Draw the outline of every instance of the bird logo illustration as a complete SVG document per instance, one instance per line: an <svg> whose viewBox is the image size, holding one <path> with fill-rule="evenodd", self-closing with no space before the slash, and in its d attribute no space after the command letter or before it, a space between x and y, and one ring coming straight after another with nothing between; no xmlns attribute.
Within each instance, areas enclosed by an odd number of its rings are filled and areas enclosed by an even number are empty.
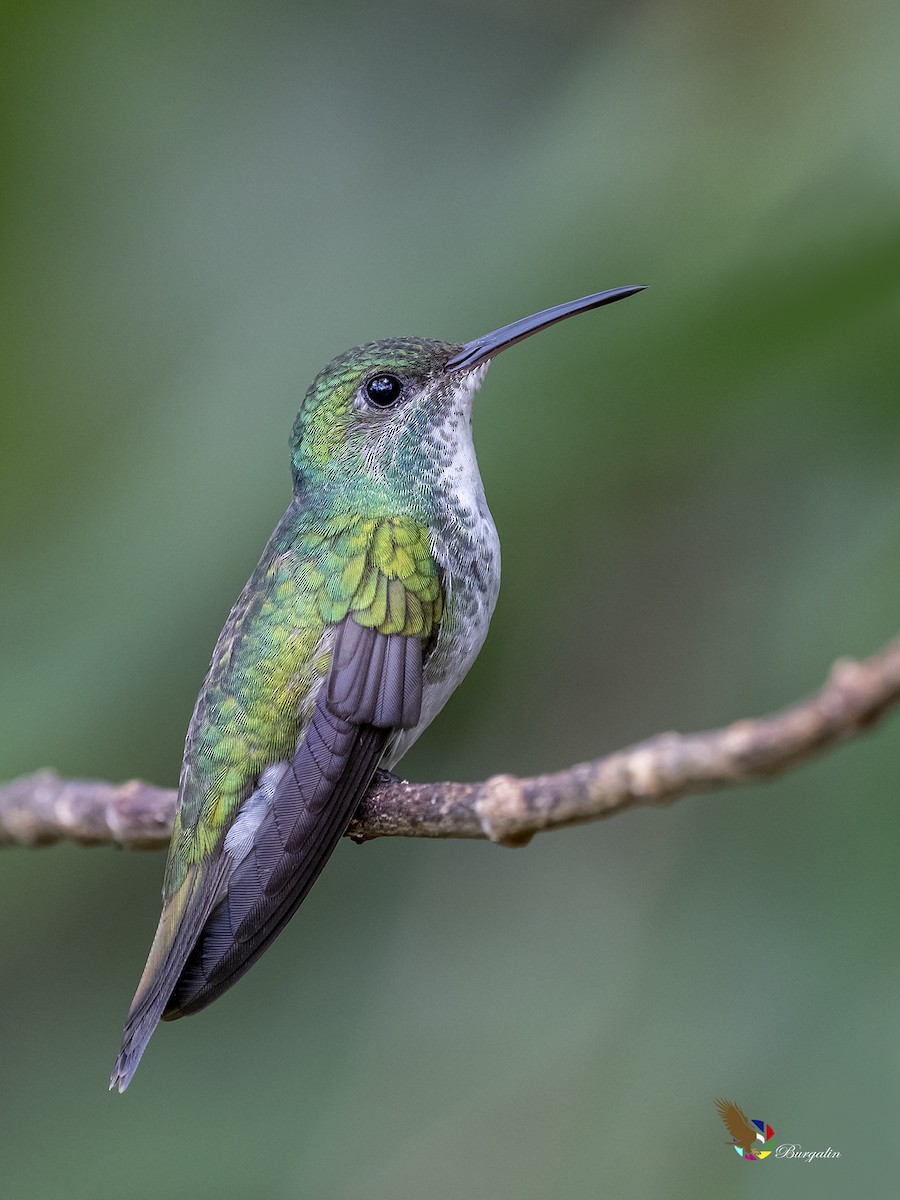
<svg viewBox="0 0 900 1200"><path fill-rule="evenodd" d="M761 1141L765 1146L774 1135L774 1130L764 1121L757 1119L750 1120L736 1103L719 1098L715 1102L719 1113L732 1139L729 1143L744 1160L751 1161L765 1160L772 1151L759 1148L757 1144Z"/></svg>

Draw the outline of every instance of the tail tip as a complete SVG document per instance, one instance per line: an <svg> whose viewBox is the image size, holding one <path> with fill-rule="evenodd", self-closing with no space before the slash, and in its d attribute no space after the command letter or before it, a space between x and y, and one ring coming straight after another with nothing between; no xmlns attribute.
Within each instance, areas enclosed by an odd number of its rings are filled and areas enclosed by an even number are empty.
<svg viewBox="0 0 900 1200"><path fill-rule="evenodd" d="M117 1090L119 1094L124 1093L133 1078L141 1059L141 1053L136 1054L130 1053L128 1049L123 1048L117 1059L109 1081L109 1091Z"/></svg>
<svg viewBox="0 0 900 1200"><path fill-rule="evenodd" d="M110 1077L108 1090L111 1091L117 1090L120 1094L124 1093L130 1082L133 1072L125 1071L118 1062Z"/></svg>

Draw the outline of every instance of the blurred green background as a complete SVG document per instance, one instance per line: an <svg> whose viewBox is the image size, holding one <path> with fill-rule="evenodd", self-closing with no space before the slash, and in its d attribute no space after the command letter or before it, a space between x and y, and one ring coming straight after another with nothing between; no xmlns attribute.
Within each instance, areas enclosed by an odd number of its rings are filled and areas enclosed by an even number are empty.
<svg viewBox="0 0 900 1200"><path fill-rule="evenodd" d="M402 768L413 779L555 769L663 730L704 728L781 706L817 686L835 656L870 654L897 629L900 547L897 374L900 303L900 10L894 2L526 2L134 3L7 3L0 38L2 108L0 471L0 779L49 765L68 775L176 781L185 729L218 630L289 496L286 438L302 391L329 357L360 340L409 333L463 340L539 308L607 286L649 282L649 293L544 333L497 360L475 413L480 463L504 550L504 585L490 640L471 676ZM897 719L780 782L540 837L522 852L460 842L343 844L292 927L240 986L201 1017L161 1028L125 1098L105 1093L123 1019L156 923L163 856L99 849L4 852L0 861L0 1157L3 1194L16 1200L172 1196L403 1200L424 1197L692 1197L896 1195L892 1132L898 1110ZM791 1143L843 1151L839 1162L743 1164L728 1150L713 1099L729 1096Z"/></svg>

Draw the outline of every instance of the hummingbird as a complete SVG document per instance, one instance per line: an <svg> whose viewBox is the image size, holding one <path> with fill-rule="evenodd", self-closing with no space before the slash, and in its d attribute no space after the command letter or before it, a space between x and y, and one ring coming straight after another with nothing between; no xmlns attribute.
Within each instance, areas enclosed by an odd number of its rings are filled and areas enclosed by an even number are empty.
<svg viewBox="0 0 900 1200"><path fill-rule="evenodd" d="M472 403L490 362L500 351L572 315L607 305L644 289L632 285L604 291L538 312L464 344L406 337L368 343L339 355L315 377L303 400L291 433L292 498L221 631L187 732L176 813L164 876L161 917L127 1020L109 1089L125 1090L159 1021L185 1017L209 1005L245 973L292 918L340 840L377 769L393 767L443 706L472 665L485 639L500 587L500 546L477 466L471 430Z"/></svg>

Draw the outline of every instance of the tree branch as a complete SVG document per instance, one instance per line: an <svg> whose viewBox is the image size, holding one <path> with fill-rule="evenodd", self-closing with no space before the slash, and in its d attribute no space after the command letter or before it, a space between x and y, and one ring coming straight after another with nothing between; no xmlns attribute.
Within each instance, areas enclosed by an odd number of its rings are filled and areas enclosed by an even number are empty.
<svg viewBox="0 0 900 1200"><path fill-rule="evenodd" d="M379 775L359 806L347 834L359 842L382 836L488 838L503 845L523 845L539 831L595 820L638 804L661 803L686 795L772 777L868 728L900 698L900 636L864 662L837 661L823 687L809 699L764 718L741 720L721 729L688 735L665 733L598 759L552 774L526 778L498 774L484 782L414 784ZM130 848L155 849L168 845L177 792L134 780L116 785L98 781L64 780L47 769L0 787L0 845L36 846L66 840L88 844L111 843Z"/></svg>

